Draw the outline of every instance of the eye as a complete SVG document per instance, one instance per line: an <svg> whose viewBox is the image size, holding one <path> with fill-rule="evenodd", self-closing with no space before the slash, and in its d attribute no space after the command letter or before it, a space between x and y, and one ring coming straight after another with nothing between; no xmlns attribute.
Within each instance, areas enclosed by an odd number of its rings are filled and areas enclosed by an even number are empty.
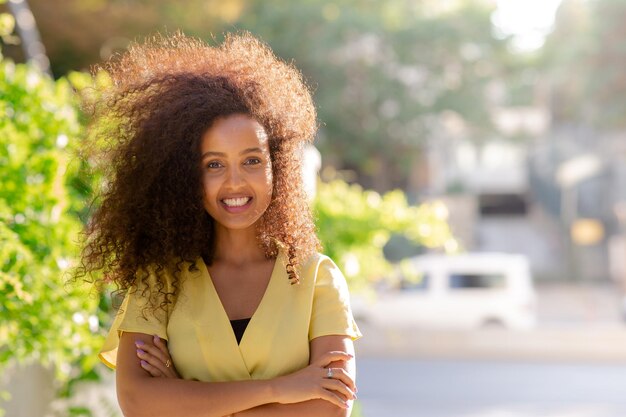
<svg viewBox="0 0 626 417"><path fill-rule="evenodd" d="M211 161L205 166L210 169L214 169L221 168L222 166L222 164L220 162L216 161Z"/></svg>
<svg viewBox="0 0 626 417"><path fill-rule="evenodd" d="M261 161L259 158L253 157L252 158L248 158L244 163L244 165L256 165L261 163Z"/></svg>

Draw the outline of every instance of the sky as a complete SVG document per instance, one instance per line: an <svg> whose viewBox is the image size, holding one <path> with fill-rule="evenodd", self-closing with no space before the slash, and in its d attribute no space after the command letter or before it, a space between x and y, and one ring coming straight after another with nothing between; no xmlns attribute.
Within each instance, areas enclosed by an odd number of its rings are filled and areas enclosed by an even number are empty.
<svg viewBox="0 0 626 417"><path fill-rule="evenodd" d="M514 47L521 51L531 51L540 48L543 44L545 37L550 31L554 22L555 13L562 0L497 0L497 9L492 16L492 22L498 33L506 35L515 35L513 43Z"/></svg>

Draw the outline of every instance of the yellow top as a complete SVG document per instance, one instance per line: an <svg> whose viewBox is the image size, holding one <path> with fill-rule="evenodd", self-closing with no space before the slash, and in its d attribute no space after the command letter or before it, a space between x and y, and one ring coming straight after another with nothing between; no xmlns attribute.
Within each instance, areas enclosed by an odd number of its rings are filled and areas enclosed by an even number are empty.
<svg viewBox="0 0 626 417"><path fill-rule="evenodd" d="M352 316L347 285L344 276L329 257L319 254L311 257L300 269L300 285L291 285L285 269L285 257L281 251L277 259L264 295L246 329L240 344L238 345L231 325L203 261L199 258L196 270L182 267L179 297L173 308L166 312L159 309L154 313L141 314L149 292L129 290L114 321L99 357L108 367L115 368L119 337L123 331L155 334L167 340L170 353L181 378L205 381L226 381L256 379L267 379L291 373L309 365L309 342L314 338L327 335L344 335L356 340L361 334ZM171 274L163 273L165 293L171 289ZM157 282L153 273L149 280L150 287Z"/></svg>

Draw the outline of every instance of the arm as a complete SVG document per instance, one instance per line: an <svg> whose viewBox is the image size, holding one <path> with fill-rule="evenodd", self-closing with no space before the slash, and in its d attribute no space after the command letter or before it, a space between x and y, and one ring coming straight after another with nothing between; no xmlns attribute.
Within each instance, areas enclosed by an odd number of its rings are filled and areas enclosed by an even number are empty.
<svg viewBox="0 0 626 417"><path fill-rule="evenodd" d="M130 417L155 416L187 416L220 417L231 414L237 411L263 404L273 397L269 381L244 381L207 383L178 379L154 378L142 368L137 358L136 340L140 340L147 344L152 344L152 336L140 333L122 333L119 345L116 378L118 401L125 416Z"/></svg>
<svg viewBox="0 0 626 417"><path fill-rule="evenodd" d="M292 404L281 404L273 403L263 405L235 413L234 417L291 417L295 415L302 417L349 417L351 413L352 401L348 400L346 403L347 407L343 408L324 400L315 399ZM348 337L344 336L323 336L312 340L310 343L311 349L311 355L310 362L313 362L328 352L335 351L343 351L354 355L353 341ZM346 361L334 361L328 366L334 369L344 369L354 382L355 378L355 362L354 357ZM352 391L356 391L355 387L351 385Z"/></svg>
<svg viewBox="0 0 626 417"><path fill-rule="evenodd" d="M117 390L120 406L127 417L155 416L220 417L268 403L293 403L319 398L340 403L337 396L330 389L342 392L344 396L351 395L351 391L338 379L324 379L324 367L336 360L346 360L350 357L345 352L330 352L320 355L317 362L293 374L271 380L220 382L205 382L177 379L175 373L167 375L162 360L151 354L150 360L160 367L163 372L144 366L145 370L137 359L138 353L135 341L143 341L144 349L152 353L156 350L149 347L153 344L152 336L140 333L123 333L119 344L117 360ZM152 378L161 375L170 378ZM322 386L331 387L323 390Z"/></svg>

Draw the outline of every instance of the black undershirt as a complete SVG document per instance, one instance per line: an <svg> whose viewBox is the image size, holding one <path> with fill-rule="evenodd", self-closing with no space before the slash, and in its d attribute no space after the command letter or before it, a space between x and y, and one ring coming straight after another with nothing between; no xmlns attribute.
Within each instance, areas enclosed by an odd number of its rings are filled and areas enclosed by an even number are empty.
<svg viewBox="0 0 626 417"><path fill-rule="evenodd" d="M236 337L237 342L239 345L243 336L247 326L250 320L250 318L245 318L247 319L230 320L231 325L233 329L233 331Z"/></svg>

